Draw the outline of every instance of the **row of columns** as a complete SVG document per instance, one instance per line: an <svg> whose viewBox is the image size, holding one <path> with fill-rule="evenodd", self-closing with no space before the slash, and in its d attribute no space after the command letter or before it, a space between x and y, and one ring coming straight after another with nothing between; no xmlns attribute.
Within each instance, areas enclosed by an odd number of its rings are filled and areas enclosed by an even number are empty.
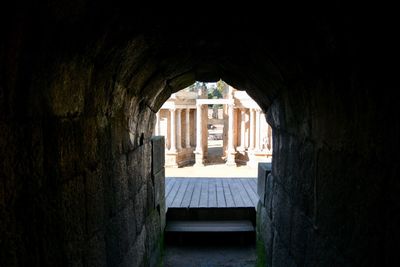
<svg viewBox="0 0 400 267"><path fill-rule="evenodd" d="M182 138L181 111L184 109L180 109L172 108L174 109L169 109L170 113L170 146L169 153L175 153L183 148L181 140ZM185 148L190 148L190 126L189 128L190 120L190 110L188 107L186 110L186 131L185 135L186 137ZM156 121L155 134L158 135L160 134L160 122L159 113L157 113ZM176 122L175 120L176 117Z"/></svg>
<svg viewBox="0 0 400 267"><path fill-rule="evenodd" d="M241 122L240 127L240 145L239 149L243 150L247 149L250 151L258 151L262 150L261 129L261 120L265 120L265 114L261 113L261 109L244 109L240 109ZM171 154L183 149L181 140L182 135L181 114L182 109L173 108L168 110L170 111L170 148L167 152ZM195 165L199 166L203 166L204 162L203 147L203 118L202 114L203 104L196 104L196 147L194 152L195 156ZM228 131L227 156L226 165L235 165L235 158L236 150L234 144L234 104L228 104ZM186 116L185 120L186 124L185 131L185 148L190 148L190 108L186 108ZM250 119L248 143L246 143L246 125L246 110L249 110ZM158 112L156 115L156 121L155 134L160 135L160 116Z"/></svg>

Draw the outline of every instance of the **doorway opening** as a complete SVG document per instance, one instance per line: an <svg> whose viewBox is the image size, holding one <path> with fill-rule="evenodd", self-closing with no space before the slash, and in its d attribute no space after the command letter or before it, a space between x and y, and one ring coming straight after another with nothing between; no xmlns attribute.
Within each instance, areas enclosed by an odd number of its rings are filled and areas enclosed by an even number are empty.
<svg viewBox="0 0 400 267"><path fill-rule="evenodd" d="M214 165L245 166L256 169L259 162L272 162L272 130L266 121L265 114L254 100L244 91L239 91L221 80L215 83L206 83L198 82L172 95L163 105L157 113L154 134L165 136L165 166L167 170L171 168L200 167Z"/></svg>
<svg viewBox="0 0 400 267"><path fill-rule="evenodd" d="M272 131L260 107L245 91L237 90L221 80L215 83L196 82L192 85L174 94L166 101L157 114L154 133L165 137L165 170L166 232L165 240L170 244L198 245L203 244L208 245L217 243L255 246L256 210L258 201L257 184L257 171L259 162L272 162Z"/></svg>

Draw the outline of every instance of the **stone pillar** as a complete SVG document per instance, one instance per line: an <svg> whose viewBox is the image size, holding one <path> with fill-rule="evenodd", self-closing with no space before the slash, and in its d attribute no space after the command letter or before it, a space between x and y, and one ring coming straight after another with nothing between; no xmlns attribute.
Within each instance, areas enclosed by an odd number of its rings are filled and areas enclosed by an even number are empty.
<svg viewBox="0 0 400 267"><path fill-rule="evenodd" d="M250 114L251 113L247 112L245 114L245 145L246 149L249 148L250 144L250 124L249 126L250 118ZM250 111L250 109L246 109L249 111Z"/></svg>
<svg viewBox="0 0 400 267"><path fill-rule="evenodd" d="M260 150L264 150L266 151L268 150L267 146L268 142L268 129L266 121L265 113L262 112L260 116Z"/></svg>
<svg viewBox="0 0 400 267"><path fill-rule="evenodd" d="M176 133L176 139L177 149L179 152L182 148L182 138L181 131L182 133L181 120L181 109L177 109L177 119L176 128L177 126Z"/></svg>
<svg viewBox="0 0 400 267"><path fill-rule="evenodd" d="M254 149L255 133L255 122L254 109L249 109L250 115L250 134L249 149L252 150Z"/></svg>
<svg viewBox="0 0 400 267"><path fill-rule="evenodd" d="M160 111L156 113L156 120L154 134L155 136L159 136L160 134Z"/></svg>
<svg viewBox="0 0 400 267"><path fill-rule="evenodd" d="M245 150L246 147L245 142L245 113L246 109L242 108L241 111L241 122L240 131L241 137L240 135L241 139L240 146L242 150Z"/></svg>
<svg viewBox="0 0 400 267"><path fill-rule="evenodd" d="M261 123L260 116L261 112L260 109L256 109L256 124L255 122L256 129L256 135L255 150L258 151L260 150L261 143L260 128L260 121Z"/></svg>
<svg viewBox="0 0 400 267"><path fill-rule="evenodd" d="M176 153L176 135L175 128L176 124L175 121L175 117L176 109L174 108L172 109L170 109L170 116L171 114L170 123L170 148L169 152L172 153Z"/></svg>
<svg viewBox="0 0 400 267"><path fill-rule="evenodd" d="M233 104L229 104L228 107L228 141L227 158L226 165L231 166L236 166L235 157L236 152L234 146L233 137L234 139L234 128L233 130L234 124L234 108Z"/></svg>
<svg viewBox="0 0 400 267"><path fill-rule="evenodd" d="M195 166L204 166L203 158L202 139L202 106L201 104L197 104L196 115L196 141L195 160Z"/></svg>
<svg viewBox="0 0 400 267"><path fill-rule="evenodd" d="M186 110L186 143L185 147L188 148L190 148L190 110L188 107Z"/></svg>

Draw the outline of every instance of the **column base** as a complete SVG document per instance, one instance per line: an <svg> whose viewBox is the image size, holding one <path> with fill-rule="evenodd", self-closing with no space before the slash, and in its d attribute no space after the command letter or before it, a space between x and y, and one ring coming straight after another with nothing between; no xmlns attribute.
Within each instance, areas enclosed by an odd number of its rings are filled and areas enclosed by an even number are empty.
<svg viewBox="0 0 400 267"><path fill-rule="evenodd" d="M194 167L202 167L206 166L204 164L204 157L202 152L195 152L197 151L194 152L195 156L195 162Z"/></svg>
<svg viewBox="0 0 400 267"><path fill-rule="evenodd" d="M236 151L227 152L227 155L226 160L227 158L225 165L228 166L236 167L237 165L235 158Z"/></svg>

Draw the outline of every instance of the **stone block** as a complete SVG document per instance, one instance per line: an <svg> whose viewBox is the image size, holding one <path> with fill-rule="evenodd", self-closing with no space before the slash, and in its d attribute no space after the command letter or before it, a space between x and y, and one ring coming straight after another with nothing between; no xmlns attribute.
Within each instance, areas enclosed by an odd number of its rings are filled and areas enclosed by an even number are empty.
<svg viewBox="0 0 400 267"><path fill-rule="evenodd" d="M129 197L128 179L127 158L125 155L122 155L114 161L113 165L112 186L114 194L114 208L117 210L121 210L126 204Z"/></svg>
<svg viewBox="0 0 400 267"><path fill-rule="evenodd" d="M327 239L322 237L314 231L315 232L310 232L309 240L308 240L305 254L304 258L304 266L376 266L370 264L366 262L362 265L356 264L357 258L346 258L333 246L331 241ZM366 257L370 259L372 257Z"/></svg>
<svg viewBox="0 0 400 267"><path fill-rule="evenodd" d="M134 201L132 200L130 200L128 204L126 209L127 211L127 231L126 235L128 236L129 242L131 244L133 243L137 236L136 227L136 216L135 212Z"/></svg>
<svg viewBox="0 0 400 267"><path fill-rule="evenodd" d="M53 158L51 160L57 161L57 167L59 167L59 173L57 176L61 178L62 181L68 180L77 175L83 170L84 162L82 159L83 146L82 142L83 138L81 121L77 120L64 120L53 120L48 129L53 132L51 135L45 137L47 145L52 147L49 151Z"/></svg>
<svg viewBox="0 0 400 267"><path fill-rule="evenodd" d="M104 237L104 231L99 231L101 232L97 232L94 236L89 239L86 246L85 245L84 261L85 261L87 265L85 266L94 266L105 267L107 266L106 249L106 245Z"/></svg>
<svg viewBox="0 0 400 267"><path fill-rule="evenodd" d="M105 216L104 195L104 187L102 174L99 169L94 171L87 171L86 176L85 182L86 198L87 226L87 234L90 236L95 232L104 227Z"/></svg>
<svg viewBox="0 0 400 267"><path fill-rule="evenodd" d="M274 231L272 226L272 222L267 213L267 209L259 204L257 211L257 239L263 242L261 242L264 246L264 250L266 258L267 266L272 266L272 257L273 241Z"/></svg>
<svg viewBox="0 0 400 267"><path fill-rule="evenodd" d="M64 238L63 239L68 242L68 244L75 247L71 253L75 253L78 248L83 244L85 233L86 219L85 196L85 189L84 182L82 177L77 177L62 184L61 192L60 213L63 223L62 233Z"/></svg>
<svg viewBox="0 0 400 267"><path fill-rule="evenodd" d="M153 177L154 181L155 199L155 206L159 205L161 202L165 197L165 169L163 168L157 173L155 173Z"/></svg>
<svg viewBox="0 0 400 267"><path fill-rule="evenodd" d="M155 204L155 189L152 180L149 178L147 178L147 192L146 190L147 196L147 203L146 205L148 208L145 213L145 216L149 215L154 208L155 210L156 205Z"/></svg>
<svg viewBox="0 0 400 267"><path fill-rule="evenodd" d="M152 161L151 159L152 165L152 174L154 175L156 174L164 168L165 162L165 140L164 136L155 136L151 138L152 150Z"/></svg>
<svg viewBox="0 0 400 267"><path fill-rule="evenodd" d="M163 233L166 225L166 208L165 199L166 198L162 199L160 203L158 208L159 210L161 226L161 230Z"/></svg>
<svg viewBox="0 0 400 267"><path fill-rule="evenodd" d="M265 205L264 201L265 197L265 191L267 190L266 187L268 174L271 172L271 163L258 163L258 171L257 188L257 192L263 205Z"/></svg>
<svg viewBox="0 0 400 267"><path fill-rule="evenodd" d="M276 233L274 233L273 247L272 252L273 250L272 259L272 265L270 266L279 267L297 267L297 266L294 260L290 254L288 249L284 243L281 240L280 236ZM327 266L325 265L320 265L323 266Z"/></svg>
<svg viewBox="0 0 400 267"><path fill-rule="evenodd" d="M146 224L146 234L147 232L146 244L147 250L151 255L158 254L158 253L160 249L160 244L161 230L160 217L157 211L153 210L153 212L147 217Z"/></svg>
<svg viewBox="0 0 400 267"><path fill-rule="evenodd" d="M144 224L146 215L145 213L147 210L147 185L143 185L139 192L138 193L135 198L134 207L135 213L136 227L137 235L141 231Z"/></svg>
<svg viewBox="0 0 400 267"><path fill-rule="evenodd" d="M134 197L138 191L146 182L147 178L151 177L151 143L149 142L138 147L134 150L129 152L127 157L128 161L128 171L130 183L130 191L131 197Z"/></svg>
<svg viewBox="0 0 400 267"><path fill-rule="evenodd" d="M270 172L267 177L265 193L264 199L264 204L267 210L268 215L272 220L272 204L274 189L274 177Z"/></svg>
<svg viewBox="0 0 400 267"><path fill-rule="evenodd" d="M111 219L108 224L106 228L106 233L105 237L107 250L107 259L108 265L117 266L121 262L123 257L127 252L130 242L128 234L129 230L128 221L129 215L128 217L129 209L124 209Z"/></svg>
<svg viewBox="0 0 400 267"><path fill-rule="evenodd" d="M140 232L135 241L130 247L127 254L125 255L121 265L120 266L122 267L143 266L143 265L145 261L146 251L146 245L145 247L147 235L146 228L147 227L143 227Z"/></svg>
<svg viewBox="0 0 400 267"><path fill-rule="evenodd" d="M60 245L63 251L63 260L66 265L75 266L82 266L81 260L84 254L86 230L86 215L85 194L84 177L78 176L65 182L61 187L59 207L59 215L61 219L60 224L59 235L61 236ZM49 228L42 234L46 235Z"/></svg>
<svg viewBox="0 0 400 267"><path fill-rule="evenodd" d="M309 241L310 232L313 232L312 224L309 218L304 215L298 208L293 208L293 211L291 220L291 230L290 247L289 247L291 254L295 260L298 266L304 266L304 262L305 258L307 245Z"/></svg>
<svg viewBox="0 0 400 267"><path fill-rule="evenodd" d="M289 248L289 244L291 235L291 225L292 207L289 196L283 189L283 188L279 183L275 183L272 202L272 221L274 225L275 229L279 234L282 242L287 242L285 245Z"/></svg>

